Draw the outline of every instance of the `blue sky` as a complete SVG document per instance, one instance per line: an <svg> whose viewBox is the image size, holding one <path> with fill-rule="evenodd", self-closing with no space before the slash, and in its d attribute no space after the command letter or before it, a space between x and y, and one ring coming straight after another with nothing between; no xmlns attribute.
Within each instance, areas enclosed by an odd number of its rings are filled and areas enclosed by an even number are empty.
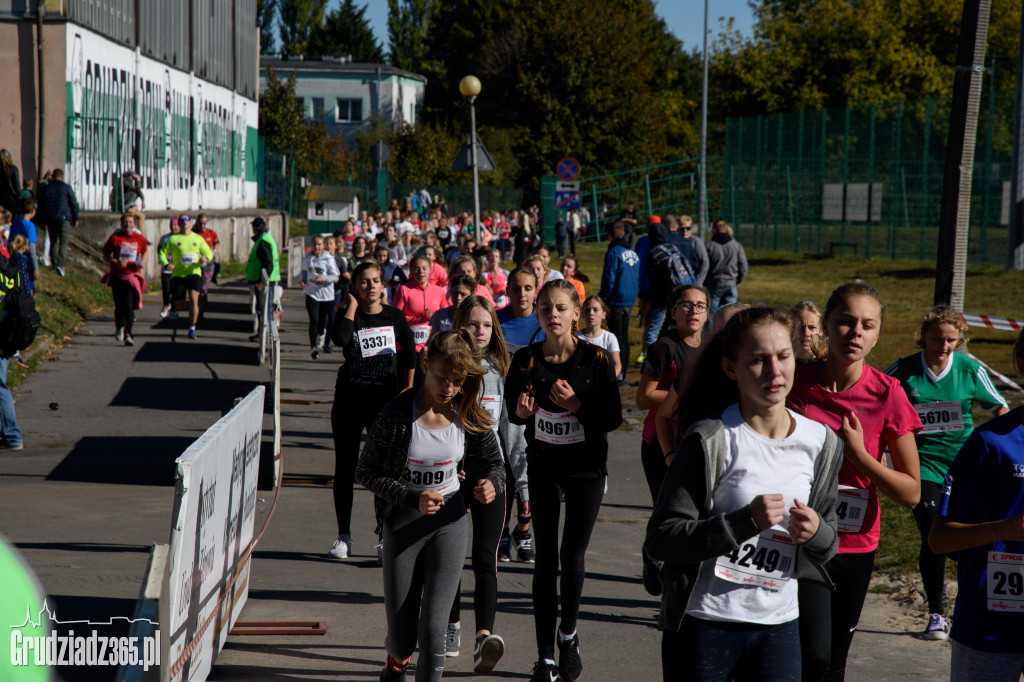
<svg viewBox="0 0 1024 682"><path fill-rule="evenodd" d="M684 50L702 49L703 3L699 0L656 0L657 11L665 20L668 27L683 43ZM750 35L753 19L753 13L746 0L710 0L709 5L709 28L713 36L719 29L719 16L734 17L736 27L745 35ZM387 53L388 47L387 24L388 4L386 0L365 0L368 6L366 15L378 39ZM333 8L337 4L336 0L329 5ZM357 0L356 4L361 5L361 1Z"/></svg>

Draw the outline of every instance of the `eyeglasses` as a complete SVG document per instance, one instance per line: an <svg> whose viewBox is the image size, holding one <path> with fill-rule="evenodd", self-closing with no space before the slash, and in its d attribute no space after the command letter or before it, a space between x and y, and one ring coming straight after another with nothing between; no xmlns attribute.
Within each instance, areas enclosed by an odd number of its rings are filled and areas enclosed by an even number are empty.
<svg viewBox="0 0 1024 682"><path fill-rule="evenodd" d="M701 313L708 311L708 305L705 303L693 303L686 301L677 302L673 307L675 309L680 309L686 312L690 312L692 310Z"/></svg>

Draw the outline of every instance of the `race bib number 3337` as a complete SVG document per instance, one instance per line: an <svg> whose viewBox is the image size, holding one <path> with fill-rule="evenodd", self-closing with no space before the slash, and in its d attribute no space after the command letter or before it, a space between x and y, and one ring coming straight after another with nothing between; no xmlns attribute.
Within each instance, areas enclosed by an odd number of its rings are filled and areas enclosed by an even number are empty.
<svg viewBox="0 0 1024 682"><path fill-rule="evenodd" d="M382 354L395 354L396 346L394 326L383 327L360 329L357 333L357 341L362 359Z"/></svg>

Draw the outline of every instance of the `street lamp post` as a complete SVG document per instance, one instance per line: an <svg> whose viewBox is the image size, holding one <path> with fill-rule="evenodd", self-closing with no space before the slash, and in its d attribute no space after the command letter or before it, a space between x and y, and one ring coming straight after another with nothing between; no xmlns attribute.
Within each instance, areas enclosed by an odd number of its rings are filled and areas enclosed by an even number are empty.
<svg viewBox="0 0 1024 682"><path fill-rule="evenodd" d="M479 188L479 171L477 153L477 140L475 118L475 100L481 91L481 82L474 76L470 75L463 78L459 84L459 91L468 100L470 107L471 139L470 161L472 168L472 174L474 205L474 219L475 239L479 245L481 237Z"/></svg>

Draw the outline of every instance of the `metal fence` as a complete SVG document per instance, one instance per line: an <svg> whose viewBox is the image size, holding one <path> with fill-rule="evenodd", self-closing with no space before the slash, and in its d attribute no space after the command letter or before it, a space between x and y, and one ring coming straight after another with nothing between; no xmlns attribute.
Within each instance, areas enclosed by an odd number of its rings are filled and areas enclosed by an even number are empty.
<svg viewBox="0 0 1024 682"><path fill-rule="evenodd" d="M727 119L724 157L720 176L721 216L731 223L741 240L755 248L874 257L932 259L936 252L950 102L945 98L922 101ZM970 217L969 259L976 263L1005 261L1008 214L1004 193L1010 174L1013 92L988 92L981 98Z"/></svg>

